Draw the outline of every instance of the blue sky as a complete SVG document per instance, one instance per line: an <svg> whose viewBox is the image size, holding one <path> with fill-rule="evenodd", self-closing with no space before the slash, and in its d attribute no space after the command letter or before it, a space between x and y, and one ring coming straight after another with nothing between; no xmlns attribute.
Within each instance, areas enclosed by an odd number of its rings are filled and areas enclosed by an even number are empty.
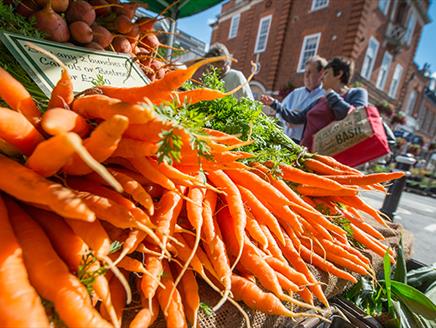
<svg viewBox="0 0 436 328"><path fill-rule="evenodd" d="M429 12L429 16L433 21L425 26L421 38L416 54L415 59L419 66L421 66L426 62L431 63L431 70L436 73L436 44L435 40L436 30L436 1L432 1ZM212 31L208 24L209 21L213 20L220 11L221 5L219 4L201 13L187 18L181 19L177 22L180 29L209 44L210 40L211 32Z"/></svg>

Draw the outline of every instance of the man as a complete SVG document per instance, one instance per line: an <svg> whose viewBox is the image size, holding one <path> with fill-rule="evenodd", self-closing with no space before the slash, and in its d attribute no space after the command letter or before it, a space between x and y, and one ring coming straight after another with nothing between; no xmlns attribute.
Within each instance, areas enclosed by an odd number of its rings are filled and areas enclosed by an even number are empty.
<svg viewBox="0 0 436 328"><path fill-rule="evenodd" d="M240 85L244 86L233 95L239 99L245 97L254 100L254 97L245 77L241 71L237 70L231 68L231 56L226 46L220 43L216 43L211 46L208 52L204 57L210 57L227 56L229 59L225 61L214 63L213 65L221 70L221 78L224 82L224 87L226 91L230 91Z"/></svg>
<svg viewBox="0 0 436 328"><path fill-rule="evenodd" d="M305 65L304 80L304 87L297 88L287 95L281 104L273 98L267 95L262 95L260 99L262 103L271 107L276 111L279 112L279 108L285 108L291 111L298 112L304 109L324 95L322 85L323 71L328 62L325 59L319 56L314 56L309 58ZM291 139L299 144L303 134L304 124L294 124L288 123L278 114L279 117L285 125L285 132Z"/></svg>

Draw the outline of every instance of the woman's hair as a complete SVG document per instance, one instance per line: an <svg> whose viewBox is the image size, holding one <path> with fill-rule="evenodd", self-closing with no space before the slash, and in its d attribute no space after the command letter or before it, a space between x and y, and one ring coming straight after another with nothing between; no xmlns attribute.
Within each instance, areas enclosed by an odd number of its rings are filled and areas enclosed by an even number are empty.
<svg viewBox="0 0 436 328"><path fill-rule="evenodd" d="M341 81L343 84L348 85L350 82L354 72L354 61L348 58L344 57L335 57L326 65L325 69L331 68L333 71L334 76L338 76L340 72L342 72Z"/></svg>

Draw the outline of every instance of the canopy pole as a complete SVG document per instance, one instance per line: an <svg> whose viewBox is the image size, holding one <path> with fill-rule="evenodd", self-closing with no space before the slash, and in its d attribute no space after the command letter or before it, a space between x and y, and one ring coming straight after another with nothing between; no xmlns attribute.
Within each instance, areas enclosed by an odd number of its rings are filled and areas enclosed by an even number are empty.
<svg viewBox="0 0 436 328"><path fill-rule="evenodd" d="M171 48L168 48L167 57L168 60L171 60L172 55L173 51L172 47L174 46L175 37L177 21L176 22L177 16L177 10L174 9L176 8L172 8L171 11L171 18L172 18L170 22L170 32L168 42L168 46Z"/></svg>

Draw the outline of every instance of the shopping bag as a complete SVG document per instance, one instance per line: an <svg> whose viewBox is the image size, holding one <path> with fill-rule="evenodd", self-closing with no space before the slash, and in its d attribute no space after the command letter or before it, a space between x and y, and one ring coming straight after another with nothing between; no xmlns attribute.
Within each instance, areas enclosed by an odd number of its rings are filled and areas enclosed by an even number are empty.
<svg viewBox="0 0 436 328"><path fill-rule="evenodd" d="M333 122L316 133L314 137L313 147L313 151L321 154L331 156L342 163L351 166L356 166L377 158L389 153L389 147L382 120L376 107L371 106L357 108L349 113L344 120Z"/></svg>

